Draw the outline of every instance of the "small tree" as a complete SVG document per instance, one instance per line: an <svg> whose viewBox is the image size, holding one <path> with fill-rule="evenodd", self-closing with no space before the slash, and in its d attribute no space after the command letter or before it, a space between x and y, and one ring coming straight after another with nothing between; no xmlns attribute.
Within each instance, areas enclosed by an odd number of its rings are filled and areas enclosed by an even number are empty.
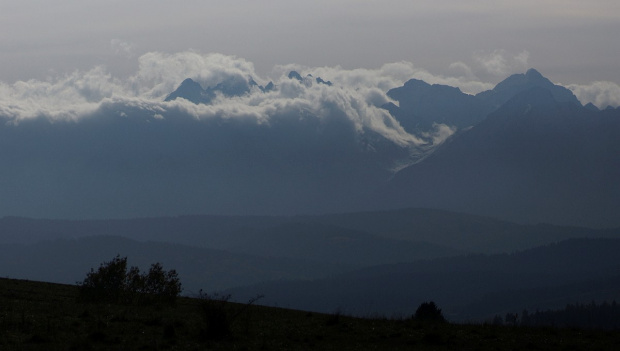
<svg viewBox="0 0 620 351"><path fill-rule="evenodd" d="M442 322L446 322L446 321L441 311L433 301L425 302L420 305L417 309L413 317L416 320L421 321Z"/></svg>

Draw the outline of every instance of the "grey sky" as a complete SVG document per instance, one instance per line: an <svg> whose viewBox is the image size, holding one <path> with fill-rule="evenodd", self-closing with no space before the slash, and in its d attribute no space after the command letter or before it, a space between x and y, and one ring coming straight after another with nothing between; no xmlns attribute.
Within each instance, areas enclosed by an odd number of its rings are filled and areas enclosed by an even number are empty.
<svg viewBox="0 0 620 351"><path fill-rule="evenodd" d="M101 0L20 0L5 0L0 6L0 81L9 84L19 80L39 79L102 65L113 75L121 77L136 73L139 57L150 52L173 53L192 50L202 53L221 53L243 58L253 63L258 74L269 76L276 65L297 64L312 67L377 68L386 63L406 61L435 75L449 76L464 75L483 82L496 83L511 73L523 72L530 67L535 67L554 82L564 84L590 84L596 81L620 82L620 47L617 36L620 31L620 3L616 0L579 1L575 0L467 1L448 0L432 1L390 0L386 1L322 0L313 1L281 0L260 1L240 0L217 1Z"/></svg>

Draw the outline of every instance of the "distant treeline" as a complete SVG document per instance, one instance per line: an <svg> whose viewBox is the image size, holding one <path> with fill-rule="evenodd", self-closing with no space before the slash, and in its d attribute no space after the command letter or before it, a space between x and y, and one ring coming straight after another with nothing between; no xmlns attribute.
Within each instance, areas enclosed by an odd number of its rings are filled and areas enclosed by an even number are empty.
<svg viewBox="0 0 620 351"><path fill-rule="evenodd" d="M507 313L504 318L498 315L494 318L493 323L498 324L517 325L535 327L549 327L572 328L594 329L615 330L620 329L620 308L614 299L612 303L604 302L601 304L597 304L593 301L588 304L568 304L563 310L551 310L531 312L523 310L521 314L513 313Z"/></svg>

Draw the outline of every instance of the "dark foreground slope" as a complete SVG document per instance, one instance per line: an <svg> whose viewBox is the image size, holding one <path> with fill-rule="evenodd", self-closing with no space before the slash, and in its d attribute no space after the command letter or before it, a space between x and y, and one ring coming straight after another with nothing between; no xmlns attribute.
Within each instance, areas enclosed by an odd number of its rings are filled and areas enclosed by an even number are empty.
<svg viewBox="0 0 620 351"><path fill-rule="evenodd" d="M229 322L230 333L211 333L205 315L205 300L181 298L175 306L86 304L77 302L77 288L73 286L4 279L0 279L0 350L107 350L114 349L201 350L317 350L454 350L538 349L543 350L611 350L620 343L620 333L616 332L538 328L522 328L475 325L429 324L408 320L363 319L347 317L335 314L328 315L281 309L223 303L217 305L222 317L221 323Z"/></svg>

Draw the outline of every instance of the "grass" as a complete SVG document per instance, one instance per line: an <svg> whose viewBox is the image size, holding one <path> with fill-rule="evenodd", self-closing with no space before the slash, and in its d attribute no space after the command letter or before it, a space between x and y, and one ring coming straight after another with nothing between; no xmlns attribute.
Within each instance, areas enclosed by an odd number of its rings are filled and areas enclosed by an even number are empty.
<svg viewBox="0 0 620 351"><path fill-rule="evenodd" d="M76 286L7 279L0 279L0 350L250 350L509 350L611 350L620 344L620 331L601 331L566 329L509 327L505 326L420 323L412 320L397 320L377 318L352 318L339 313L323 314L258 306L246 306L227 302L201 299L180 298L175 305L127 305L83 303L77 300L78 291Z"/></svg>

